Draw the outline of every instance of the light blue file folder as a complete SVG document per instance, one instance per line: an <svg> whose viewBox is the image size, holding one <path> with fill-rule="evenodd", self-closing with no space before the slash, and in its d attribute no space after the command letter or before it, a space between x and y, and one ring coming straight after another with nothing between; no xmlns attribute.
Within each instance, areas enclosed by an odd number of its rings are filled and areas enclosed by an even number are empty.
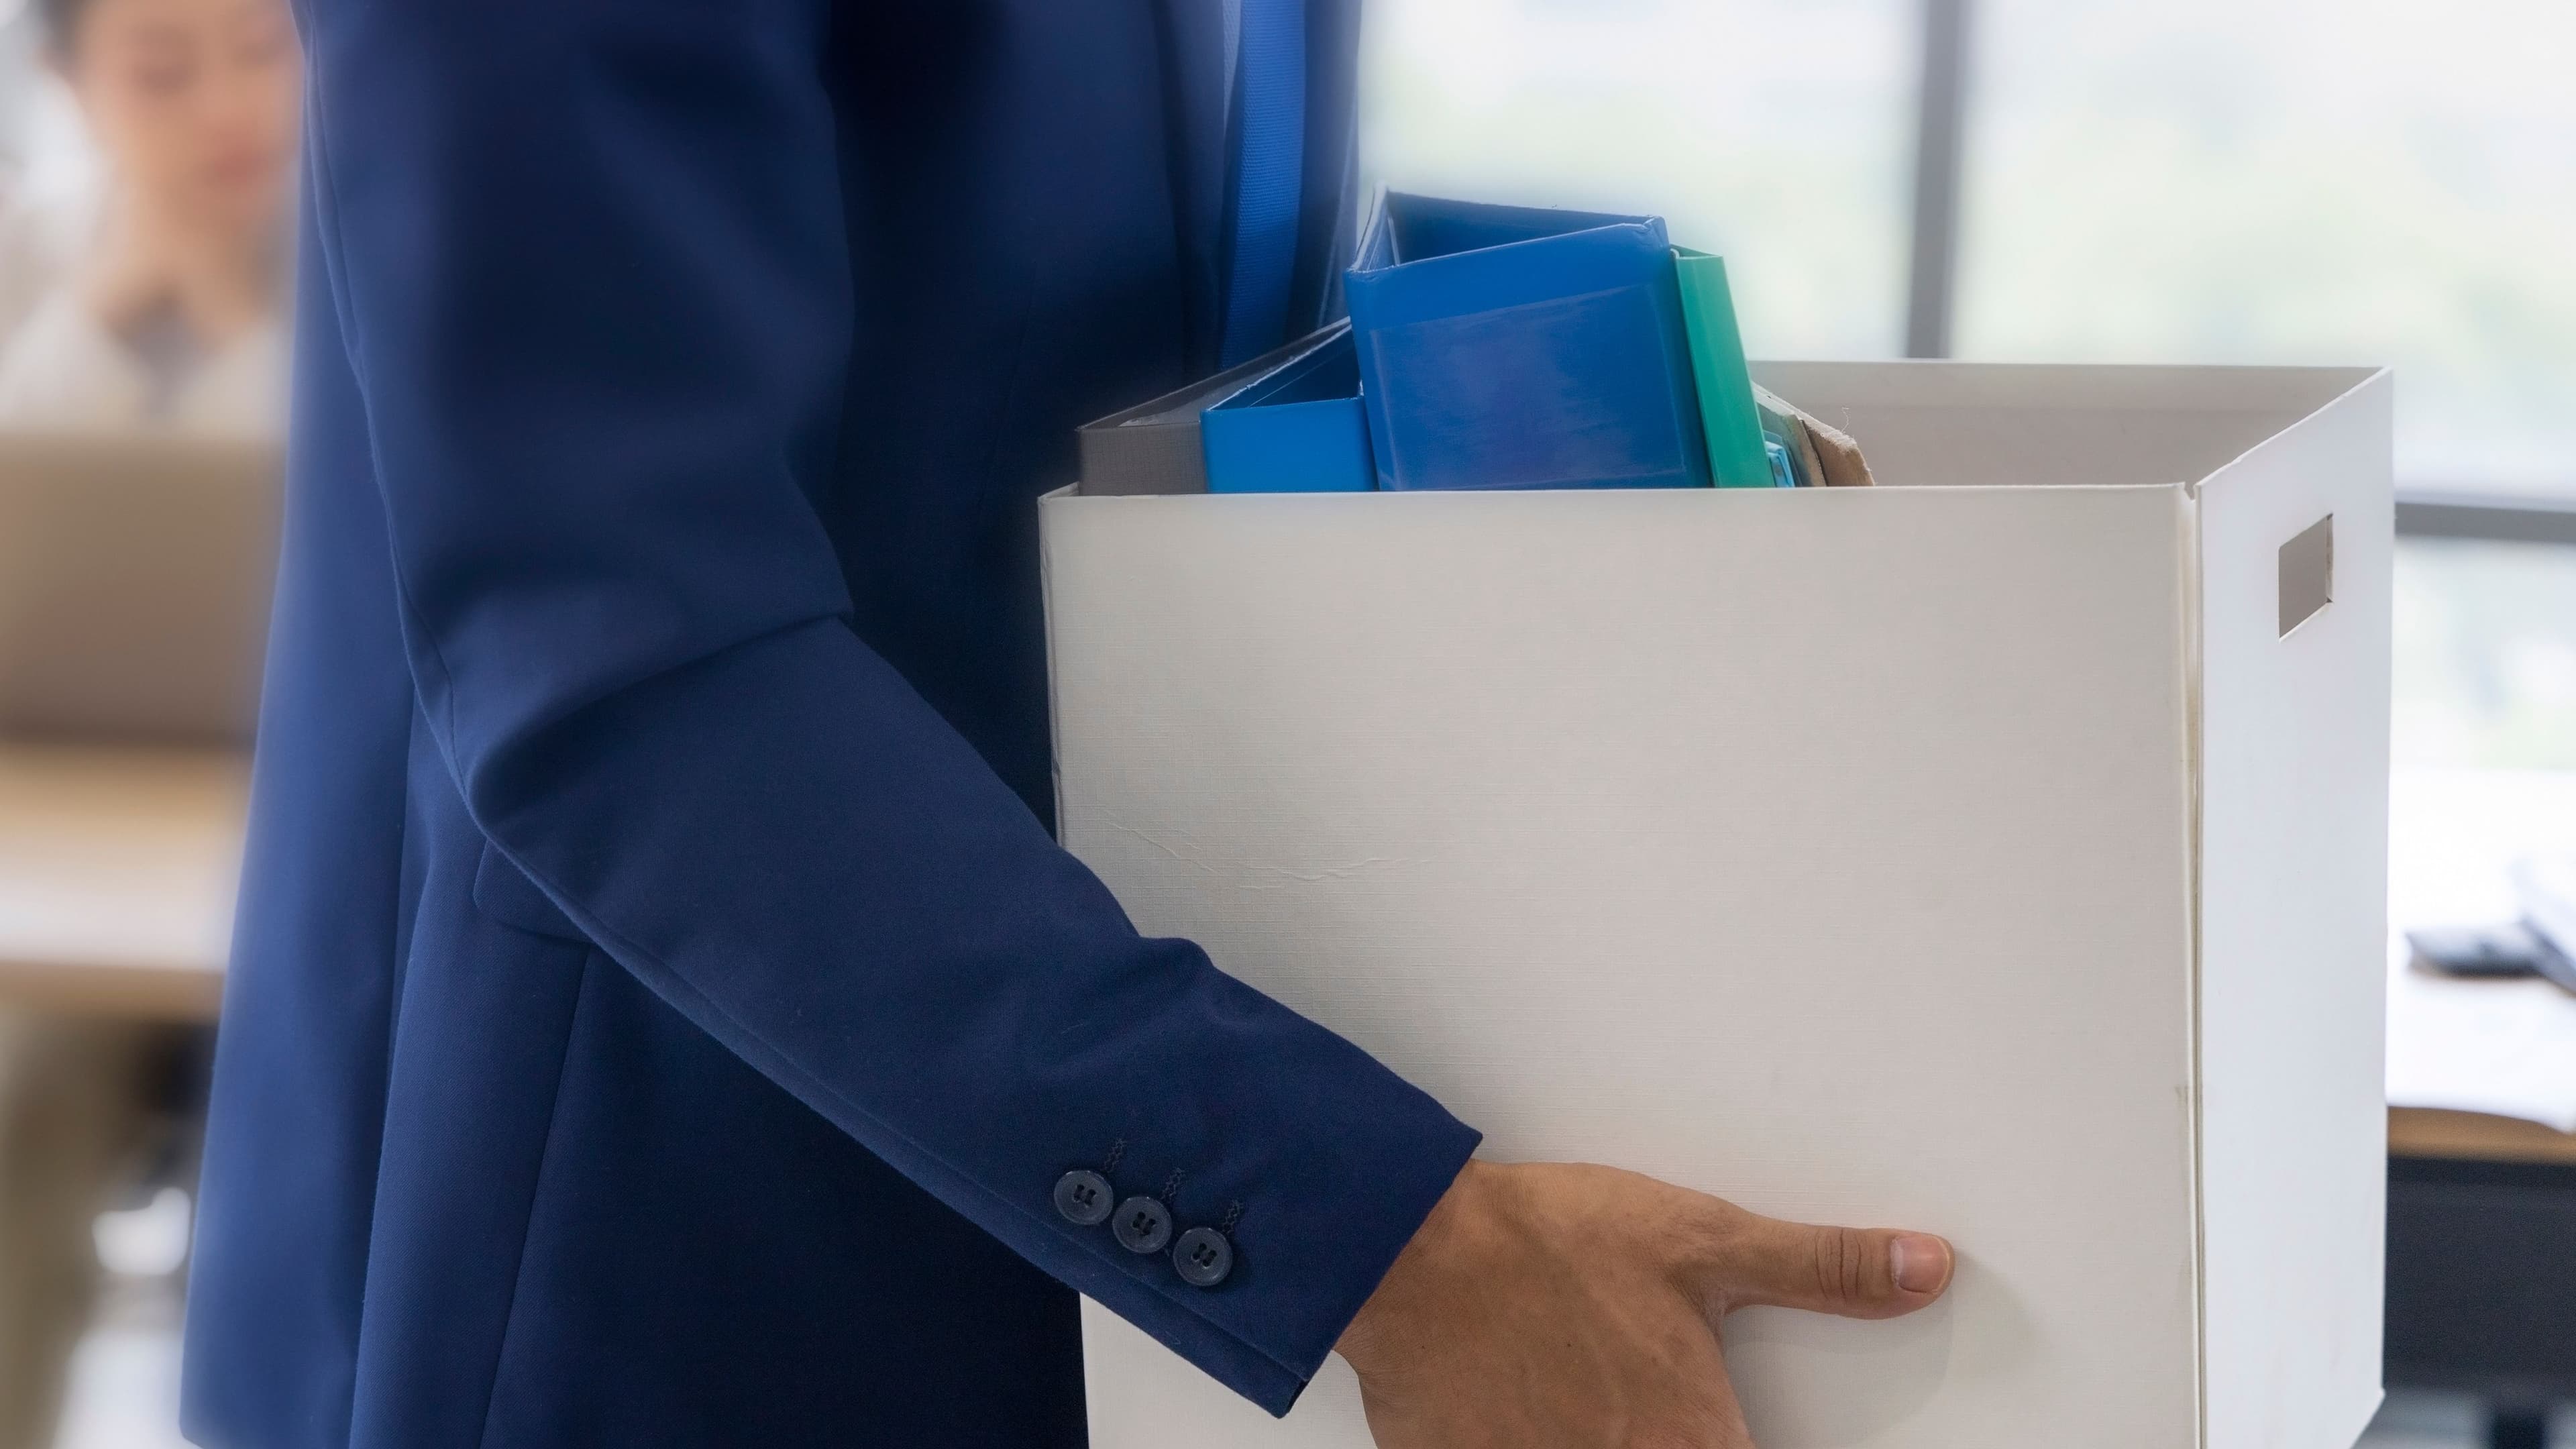
<svg viewBox="0 0 2576 1449"><path fill-rule="evenodd" d="M1210 493L1369 491L1373 486L1369 435L1362 404L1357 356L1346 324L1336 324L1329 339L1201 414L1200 431Z"/></svg>

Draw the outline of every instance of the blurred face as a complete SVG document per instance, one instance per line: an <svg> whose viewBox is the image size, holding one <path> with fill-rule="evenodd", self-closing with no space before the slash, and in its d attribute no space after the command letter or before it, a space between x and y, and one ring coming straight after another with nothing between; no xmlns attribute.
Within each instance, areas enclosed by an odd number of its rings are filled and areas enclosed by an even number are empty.
<svg viewBox="0 0 2576 1449"><path fill-rule="evenodd" d="M57 59L115 176L135 201L168 223L241 235L275 227L282 216L290 163L295 150L300 98L300 52L284 0L90 0L60 43Z"/></svg>

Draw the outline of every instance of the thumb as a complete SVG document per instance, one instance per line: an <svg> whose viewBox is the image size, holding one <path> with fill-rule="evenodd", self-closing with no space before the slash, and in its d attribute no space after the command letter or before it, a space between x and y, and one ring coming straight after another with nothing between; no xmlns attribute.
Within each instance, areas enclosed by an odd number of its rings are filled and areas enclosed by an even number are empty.
<svg viewBox="0 0 2576 1449"><path fill-rule="evenodd" d="M1913 1312L1938 1299L1951 1282L1956 1261L1947 1241L1921 1233L1799 1224L1738 1210L1711 1269L1711 1285L1725 1307L1776 1306L1864 1319L1890 1318Z"/></svg>

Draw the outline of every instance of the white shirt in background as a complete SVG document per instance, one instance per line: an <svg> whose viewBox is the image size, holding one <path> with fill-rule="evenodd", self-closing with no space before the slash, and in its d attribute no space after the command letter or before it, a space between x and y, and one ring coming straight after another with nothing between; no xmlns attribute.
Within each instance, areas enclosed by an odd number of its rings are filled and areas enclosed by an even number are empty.
<svg viewBox="0 0 2576 1449"><path fill-rule="evenodd" d="M275 436L282 420L286 373L284 340L275 322L264 324L218 349L156 360L101 325L73 288L58 285L0 348L0 428L138 431L259 438Z"/></svg>
<svg viewBox="0 0 2576 1449"><path fill-rule="evenodd" d="M139 347L104 326L81 298L76 279L102 209L94 193L59 189L28 198L0 213L0 429L152 432L251 438L275 437L283 428L287 382L287 339L276 318L211 351L187 347L182 339L164 338L169 345Z"/></svg>

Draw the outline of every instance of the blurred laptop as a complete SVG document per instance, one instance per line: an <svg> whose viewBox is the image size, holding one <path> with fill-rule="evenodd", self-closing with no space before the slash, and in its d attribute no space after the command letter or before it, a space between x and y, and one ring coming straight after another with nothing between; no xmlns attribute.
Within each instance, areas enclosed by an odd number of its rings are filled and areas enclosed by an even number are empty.
<svg viewBox="0 0 2576 1449"><path fill-rule="evenodd" d="M275 555L281 459L272 446L206 440L0 433L0 737L140 742L245 743L253 730Z"/></svg>

